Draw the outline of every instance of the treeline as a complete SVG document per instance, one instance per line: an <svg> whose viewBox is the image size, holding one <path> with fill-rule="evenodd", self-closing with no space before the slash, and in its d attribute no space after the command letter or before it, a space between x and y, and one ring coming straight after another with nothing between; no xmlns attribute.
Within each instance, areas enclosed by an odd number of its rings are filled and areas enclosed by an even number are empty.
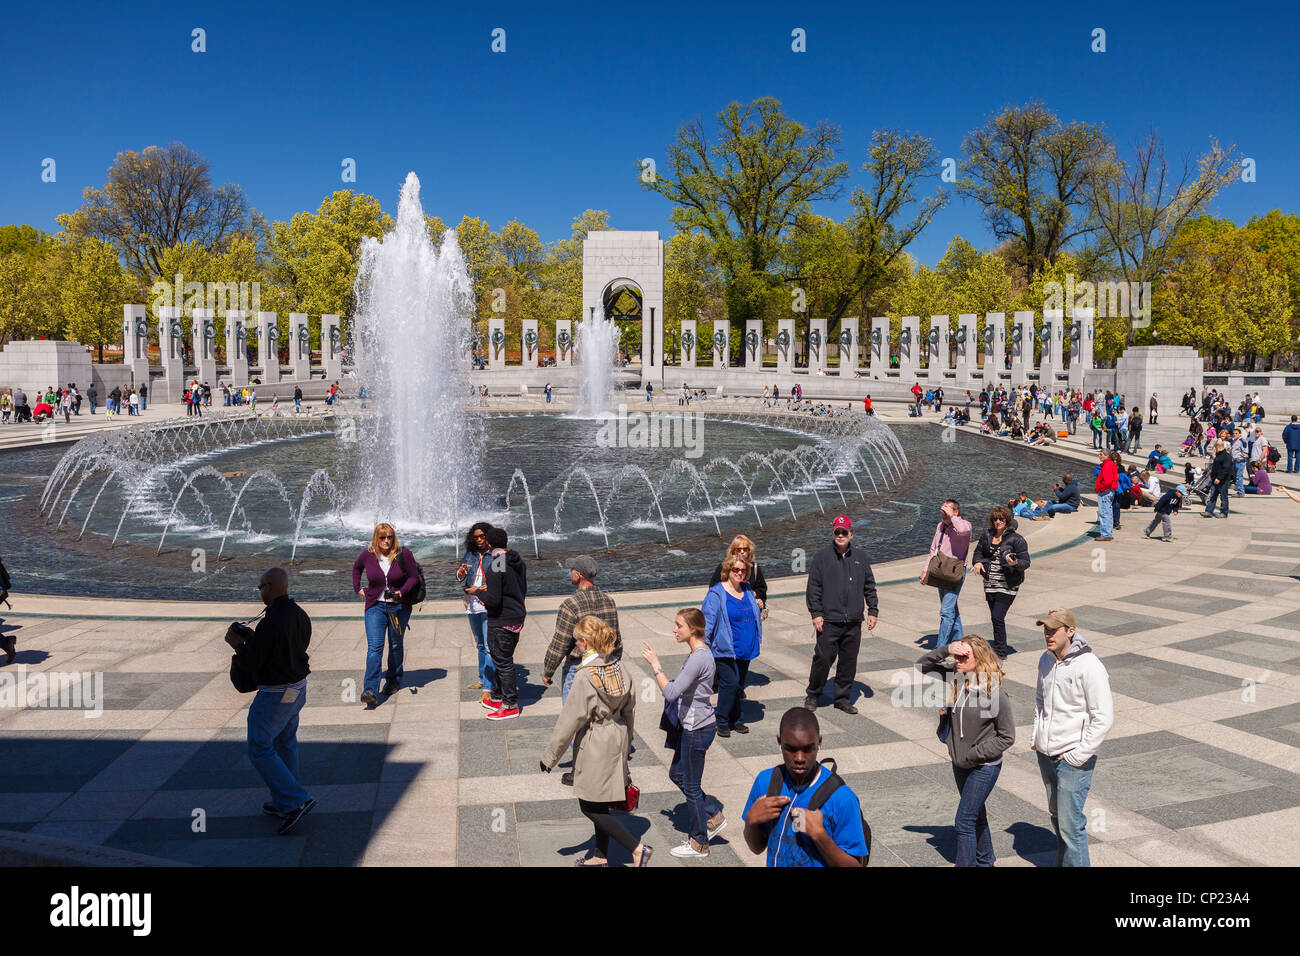
<svg viewBox="0 0 1300 956"><path fill-rule="evenodd" d="M1211 141L1206 153L1171 165L1153 132L1123 152L1098 125L1062 121L1039 102L1007 108L964 137L960 159L941 157L929 138L893 129L874 133L853 183L833 124L806 126L785 116L778 101L765 98L725 108L711 130L698 120L682 127L658 169L640 170L642 186L669 199L676 233L665 244L666 348L675 356L681 319L731 319L735 359L745 319L761 319L770 338L780 318L795 317L804 341L811 318L828 318L832 336L845 316L949 315L954 328L961 313L1013 312L1096 304L1098 359L1113 360L1128 344L1191 344L1221 364L1293 363L1300 312L1300 217L1275 210L1241 225L1207 215L1214 198L1244 175L1236 150ZM387 233L393 222L375 197L343 189L286 222L268 223L234 184L215 186L206 160L181 144L119 154L103 187L87 190L81 208L58 217L60 232L52 236L27 226L0 226L0 337L66 337L102 347L119 341L123 301L158 302L158 282L258 283L262 310L341 314L350 325L361 238ZM481 219L466 217L454 225L475 286L477 332L485 337L488 317L504 313L508 332L518 333L523 318L539 320L543 349L552 348L555 318L581 319L582 241L590 231L614 228L607 211L589 210L574 218L570 237L546 244L533 229L513 219L495 231ZM919 266L908 250L946 204L957 200L976 203L989 230L989 248L956 236L935 267ZM1134 289L1127 314L1107 314L1107 298L1061 300L1061 291L1085 287ZM847 191L847 214L838 219L818 212ZM429 237L438 244L448 224L428 215Z"/></svg>

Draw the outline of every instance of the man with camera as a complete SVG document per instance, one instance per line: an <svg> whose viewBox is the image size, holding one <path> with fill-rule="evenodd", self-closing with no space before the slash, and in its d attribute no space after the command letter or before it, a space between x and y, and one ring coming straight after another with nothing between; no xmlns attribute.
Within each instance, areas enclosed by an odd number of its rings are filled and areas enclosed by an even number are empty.
<svg viewBox="0 0 1300 956"><path fill-rule="evenodd" d="M243 624L232 624L225 635L226 642L234 649L238 665L251 674L258 688L247 714L248 758L270 788L272 800L263 805L263 813L280 818L279 835L288 834L317 803L298 781L297 733L299 714L306 701L306 679L310 671L307 650L312 632L309 616L288 595L288 572L278 567L263 573L258 588L266 610L255 631Z"/></svg>

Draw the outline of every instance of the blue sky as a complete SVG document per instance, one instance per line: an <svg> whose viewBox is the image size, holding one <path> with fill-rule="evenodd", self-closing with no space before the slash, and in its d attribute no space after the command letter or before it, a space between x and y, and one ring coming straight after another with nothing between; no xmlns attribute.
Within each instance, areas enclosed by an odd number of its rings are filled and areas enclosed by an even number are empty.
<svg viewBox="0 0 1300 956"><path fill-rule="evenodd" d="M831 121L842 129L841 152L857 185L873 129L895 127L929 135L943 156L959 157L962 136L1005 105L1041 99L1063 119L1101 123L1125 147L1154 123L1172 161L1207 147L1211 135L1256 161L1257 181L1228 188L1212 211L1240 222L1274 208L1299 213L1296 39L1300 4L1262 3L1243 8L1205 3L1043 4L1041 10L999 4L664 3L599 4L584 12L572 4L496 3L481 5L310 3L130 4L48 4L9 10L0 37L0 223L21 222L54 231L56 214L78 207L83 188L101 185L117 151L179 140L209 158L216 181L240 183L254 206L273 219L286 219L339 188L342 159L356 159L358 189L376 196L391 213L408 169L421 176L425 208L451 224L470 213L498 227L516 217L549 241L568 235L571 219L587 207L609 209L616 228L670 230L668 201L640 189L638 160L663 157L681 123L704 116L707 127L726 104L772 94L801 122ZM934 263L957 233L986 249L994 243L973 206L955 201L912 248L923 262ZM205 29L207 53L191 52L191 29ZM807 53L791 52L791 30L806 30ZM506 53L491 53L492 29L506 29ZM57 161L57 182L40 181L45 157ZM1089 49L1096 26L1106 30L1106 53ZM819 212L843 216L842 202L821 204Z"/></svg>

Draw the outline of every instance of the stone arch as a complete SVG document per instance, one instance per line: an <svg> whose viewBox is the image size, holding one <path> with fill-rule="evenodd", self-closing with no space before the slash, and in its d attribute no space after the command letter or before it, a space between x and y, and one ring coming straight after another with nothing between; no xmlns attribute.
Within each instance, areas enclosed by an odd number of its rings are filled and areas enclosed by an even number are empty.
<svg viewBox="0 0 1300 956"><path fill-rule="evenodd" d="M583 322L602 316L614 301L610 295L620 296L626 304L625 292L638 301L640 309L641 333L642 382L663 383L663 244L657 232L641 232L605 230L590 233L583 244Z"/></svg>

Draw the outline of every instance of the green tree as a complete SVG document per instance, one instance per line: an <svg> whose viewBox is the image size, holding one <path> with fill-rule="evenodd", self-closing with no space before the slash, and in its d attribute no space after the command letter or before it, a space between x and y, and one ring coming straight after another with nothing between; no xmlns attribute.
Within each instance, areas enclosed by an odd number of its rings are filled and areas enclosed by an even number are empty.
<svg viewBox="0 0 1300 956"><path fill-rule="evenodd" d="M232 184L213 187L208 161L179 142L163 147L149 146L140 153L129 150L118 154L102 189L86 189L82 207L74 214L75 226L71 239L86 234L110 243L141 280L161 272L163 252L176 245L193 241L210 250L220 250L231 236L251 231L250 211L241 188Z"/></svg>
<svg viewBox="0 0 1300 956"><path fill-rule="evenodd" d="M1046 263L1053 263L1072 240L1086 236L1096 228L1088 209L1091 181L1110 154L1110 146L1100 126L1077 122L1065 125L1040 102L1007 108L965 137L962 147L966 157L961 166L963 177L957 183L957 193L978 203L997 241L1011 240L1012 259L1025 277L1035 276Z"/></svg>
<svg viewBox="0 0 1300 956"><path fill-rule="evenodd" d="M833 161L840 130L822 121L810 130L783 115L779 101L765 96L746 106L734 102L718 115L718 137L712 145L699 119L679 129L677 141L668 147L668 175L659 174L646 188L660 193L676 205L671 217L680 232L702 231L714 241L716 254L724 266L728 312L733 323L758 316L769 288L776 283L767 270L778 254L782 235L814 200L837 197L840 182L848 173L847 163Z"/></svg>
<svg viewBox="0 0 1300 956"><path fill-rule="evenodd" d="M98 349L98 361L104 362L104 345L120 340L124 303L132 300L138 293L139 283L122 268L116 250L106 242L92 238L74 244L67 251L69 266L60 283L58 302L66 321L65 333L68 338Z"/></svg>

